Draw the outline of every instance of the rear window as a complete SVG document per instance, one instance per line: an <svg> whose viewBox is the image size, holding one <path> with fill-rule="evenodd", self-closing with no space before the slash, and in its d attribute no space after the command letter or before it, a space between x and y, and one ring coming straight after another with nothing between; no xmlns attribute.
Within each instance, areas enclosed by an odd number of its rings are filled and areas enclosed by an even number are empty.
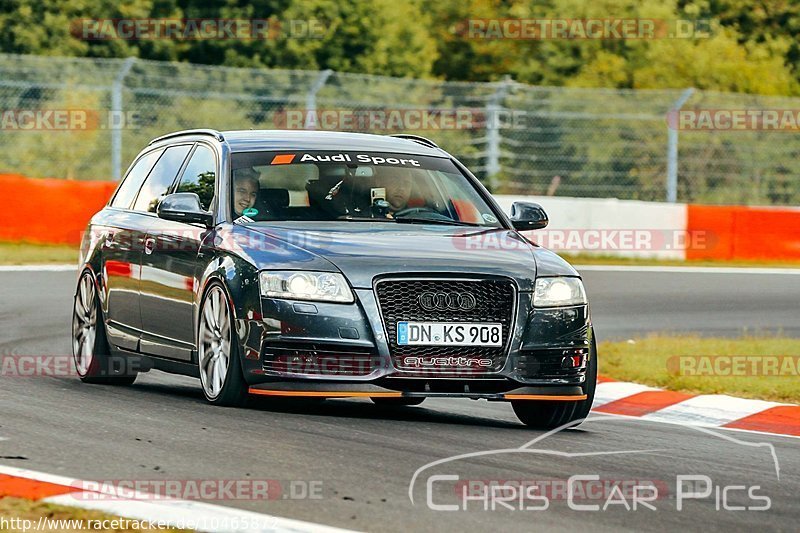
<svg viewBox="0 0 800 533"><path fill-rule="evenodd" d="M136 163L124 179L112 201L111 206L125 209L129 209L136 195L145 179L162 153L164 149L158 149L150 152L142 156Z"/></svg>
<svg viewBox="0 0 800 533"><path fill-rule="evenodd" d="M167 148L146 179L135 201L134 210L138 211L155 212L159 202L168 192L174 182L181 167L192 145L180 145Z"/></svg>

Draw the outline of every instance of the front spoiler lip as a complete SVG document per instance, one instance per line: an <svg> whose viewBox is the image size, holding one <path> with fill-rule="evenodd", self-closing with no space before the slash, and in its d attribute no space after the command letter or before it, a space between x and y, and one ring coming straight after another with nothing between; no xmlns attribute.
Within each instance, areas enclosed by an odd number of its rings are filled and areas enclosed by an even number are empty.
<svg viewBox="0 0 800 533"><path fill-rule="evenodd" d="M538 386L583 385L585 374L566 377L529 378L520 378L506 369L500 371L469 375L444 372L420 372L416 373L406 370L399 370L386 364L384 368L379 368L368 374L362 375L333 375L294 373L260 369L253 374L255 383L251 382L256 388L261 384L257 382L275 383L267 380L300 380L311 383L319 383L357 382L368 384L383 378L409 380L462 381L467 384L474 380L490 380L503 381L512 380L526 386Z"/></svg>
<svg viewBox="0 0 800 533"><path fill-rule="evenodd" d="M491 401L533 400L546 401L579 401L586 400L587 396L580 387L574 386L552 387L540 387L522 386L503 392L436 392L400 391L370 383L343 383L275 382L251 386L249 390L250 395L278 397L356 398L362 397L403 398L454 398L485 399Z"/></svg>

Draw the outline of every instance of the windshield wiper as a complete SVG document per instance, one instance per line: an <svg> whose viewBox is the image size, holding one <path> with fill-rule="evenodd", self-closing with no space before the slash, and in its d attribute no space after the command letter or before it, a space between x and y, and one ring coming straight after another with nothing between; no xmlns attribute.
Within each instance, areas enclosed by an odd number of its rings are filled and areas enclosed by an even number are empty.
<svg viewBox="0 0 800 533"><path fill-rule="evenodd" d="M453 220L444 218L440 219L436 218L414 217L402 217L393 219L399 223L422 224L435 224L457 226L480 227L480 224Z"/></svg>
<svg viewBox="0 0 800 533"><path fill-rule="evenodd" d="M357 222L392 222L394 219L371 217L361 217L348 215L344 215L336 218L336 220L341 220Z"/></svg>

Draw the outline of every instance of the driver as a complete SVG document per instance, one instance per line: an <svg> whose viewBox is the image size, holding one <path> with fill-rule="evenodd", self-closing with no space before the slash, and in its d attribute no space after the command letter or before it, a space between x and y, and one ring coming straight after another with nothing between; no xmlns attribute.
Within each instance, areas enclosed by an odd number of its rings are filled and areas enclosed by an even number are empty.
<svg viewBox="0 0 800 533"><path fill-rule="evenodd" d="M386 194L386 200L389 204L389 215L407 208L412 189L412 178L410 174L407 170L400 168L388 167L382 168L375 181L375 187L380 187L385 188Z"/></svg>

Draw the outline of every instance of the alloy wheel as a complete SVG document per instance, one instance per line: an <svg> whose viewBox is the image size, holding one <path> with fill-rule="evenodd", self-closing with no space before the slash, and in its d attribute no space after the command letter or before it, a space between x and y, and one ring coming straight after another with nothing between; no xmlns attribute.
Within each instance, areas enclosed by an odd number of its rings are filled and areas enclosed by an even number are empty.
<svg viewBox="0 0 800 533"><path fill-rule="evenodd" d="M225 293L220 287L214 286L209 291L205 298L200 316L198 361L201 381L206 396L210 399L215 399L221 394L227 375L230 364L231 344L231 323L229 310Z"/></svg>
<svg viewBox="0 0 800 533"><path fill-rule="evenodd" d="M88 374L94 360L95 341L97 332L97 318L96 289L91 275L87 273L81 279L75 299L73 317L73 354L77 371L80 376L84 376Z"/></svg>

